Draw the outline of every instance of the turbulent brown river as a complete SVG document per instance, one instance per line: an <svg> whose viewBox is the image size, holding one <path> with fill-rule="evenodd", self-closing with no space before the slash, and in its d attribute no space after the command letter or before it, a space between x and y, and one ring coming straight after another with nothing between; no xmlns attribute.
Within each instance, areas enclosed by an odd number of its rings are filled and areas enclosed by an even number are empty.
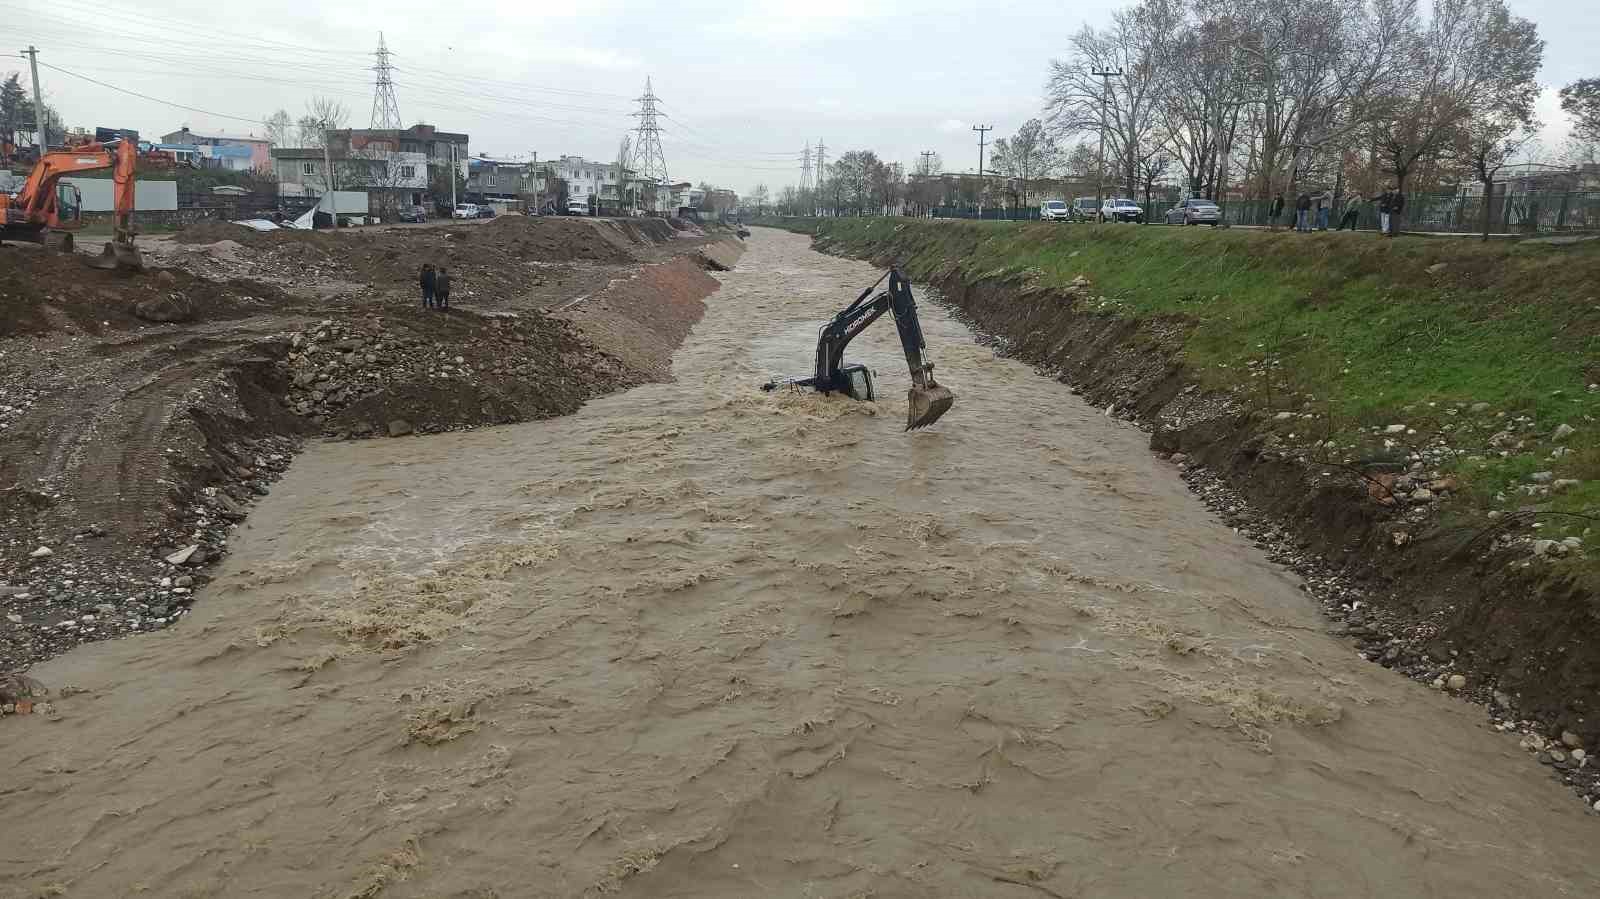
<svg viewBox="0 0 1600 899"><path fill-rule="evenodd" d="M167 632L81 647L30 672L52 689L82 690L56 702L56 714L0 722L0 895L94 897L817 897L1416 897L1596 896L1600 889L1600 825L1477 710L1357 659L1286 574L1206 512L1135 428L1106 418L1051 380L993 355L922 294L929 350L957 405L930 430L903 433L905 373L892 323L883 320L851 349L881 373L879 405L757 390L767 376L807 370L818 324L879 274L866 264L811 253L804 238L760 230L674 362L675 380L598 400L564 419L450 435L313 446L258 508L190 618Z"/></svg>

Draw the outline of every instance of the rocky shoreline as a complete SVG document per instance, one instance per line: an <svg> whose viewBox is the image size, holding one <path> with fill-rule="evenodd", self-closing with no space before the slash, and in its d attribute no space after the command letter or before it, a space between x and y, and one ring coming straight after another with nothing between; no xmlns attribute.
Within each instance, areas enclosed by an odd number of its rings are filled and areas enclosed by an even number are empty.
<svg viewBox="0 0 1600 899"><path fill-rule="evenodd" d="M1495 650L1465 642L1455 601L1510 581L1537 595L1548 588L1537 563L1582 550L1569 542L1539 538L1529 522L1497 516L1471 533L1470 553L1462 554L1446 523L1456 485L1433 469L1455 450L1436 431L1418 441L1416 428L1393 425L1374 429L1373 440L1398 449L1394 457L1352 471L1327 455L1312 453L1282 430L1312 416L1255 413L1251 398L1203 389L1178 362L1181 322L1123 320L1097 310L1086 280L1076 296L1033 290L1000 279L971 282L949 270L930 279L937 300L998 354L1031 363L1042 376L1056 378L1096 406L1151 433L1152 451L1177 466L1192 492L1230 526L1303 580L1302 588L1329 618L1329 633L1347 638L1361 657L1434 689L1482 706L1491 729L1520 739L1519 745L1595 812L1600 812L1600 766L1589 755L1600 737L1600 718L1587 717L1583 681L1590 672L1559 669L1558 677L1538 679L1553 668L1524 659L1520 678L1508 673L1506 642ZM1513 451L1536 437L1558 449L1564 436L1556 430L1534 436L1534 425L1463 405L1448 418L1479 416L1488 447ZM1552 479L1531 476L1521 492L1531 498L1558 489ZM1431 577L1430 603L1416 599Z"/></svg>

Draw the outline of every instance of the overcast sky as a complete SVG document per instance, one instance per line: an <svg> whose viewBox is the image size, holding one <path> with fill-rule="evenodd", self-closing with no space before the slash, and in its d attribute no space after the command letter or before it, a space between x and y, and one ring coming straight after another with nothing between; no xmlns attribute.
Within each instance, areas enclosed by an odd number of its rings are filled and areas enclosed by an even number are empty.
<svg viewBox="0 0 1600 899"><path fill-rule="evenodd" d="M311 97L322 94L346 103L354 127L368 126L372 108L372 55L381 29L394 56L401 119L470 133L473 154L549 158L565 153L612 161L648 76L662 101L665 150L670 176L747 190L761 182L775 189L798 180L802 147L824 140L831 159L845 149L871 149L887 160L912 164L923 149L940 152L946 171L977 169L977 124L993 124L992 141L1039 113L1048 60L1066 54L1068 36L1086 22L1101 26L1120 2L834 0L647 3L599 0L446 3L400 0L379 4L289 0L253 6L192 0L0 1L0 17L9 45L40 47L41 74L45 97L72 126L133 128L157 136L186 124L198 132L261 133L259 120L280 107L298 117ZM1535 21L1547 42L1541 110L1552 152L1567 129L1553 90L1574 78L1599 75L1600 18L1591 3L1572 0L1510 0L1513 11ZM0 70L21 69L27 81L25 60L15 59ZM148 96L145 100L77 76Z"/></svg>

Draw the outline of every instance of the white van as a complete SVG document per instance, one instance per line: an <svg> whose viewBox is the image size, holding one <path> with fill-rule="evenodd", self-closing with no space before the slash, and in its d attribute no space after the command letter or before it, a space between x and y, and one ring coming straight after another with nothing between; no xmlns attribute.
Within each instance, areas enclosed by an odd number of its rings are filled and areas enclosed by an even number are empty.
<svg viewBox="0 0 1600 899"><path fill-rule="evenodd" d="M568 215L586 216L590 214L590 208L587 201L576 199L570 199L567 204L566 210Z"/></svg>
<svg viewBox="0 0 1600 899"><path fill-rule="evenodd" d="M1040 221L1069 221L1072 215L1072 211L1064 201L1058 199L1044 201L1040 207Z"/></svg>

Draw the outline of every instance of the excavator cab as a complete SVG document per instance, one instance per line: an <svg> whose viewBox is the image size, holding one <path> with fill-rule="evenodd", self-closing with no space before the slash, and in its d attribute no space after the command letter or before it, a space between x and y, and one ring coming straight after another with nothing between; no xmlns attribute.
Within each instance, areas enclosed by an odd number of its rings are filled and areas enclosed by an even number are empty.
<svg viewBox="0 0 1600 899"><path fill-rule="evenodd" d="M841 367L840 372L842 377L840 382L844 393L856 401L871 402L876 400L875 387L871 372L866 366L859 364L852 364Z"/></svg>
<svg viewBox="0 0 1600 899"><path fill-rule="evenodd" d="M62 182L57 185L56 211L58 222L57 227L75 229L81 227L81 214L82 204L80 191L74 184Z"/></svg>

